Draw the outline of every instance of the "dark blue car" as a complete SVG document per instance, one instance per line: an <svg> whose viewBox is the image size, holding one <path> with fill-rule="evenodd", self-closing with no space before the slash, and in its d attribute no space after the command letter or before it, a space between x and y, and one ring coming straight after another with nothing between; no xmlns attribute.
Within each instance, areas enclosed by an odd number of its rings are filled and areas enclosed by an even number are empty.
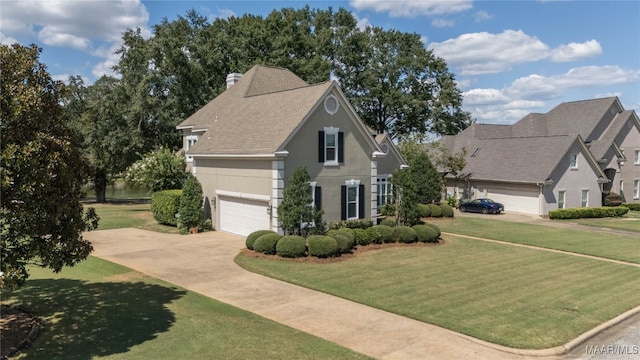
<svg viewBox="0 0 640 360"><path fill-rule="evenodd" d="M491 213L494 214L498 214L504 211L504 207L503 204L495 202L490 199L482 198L484 199L476 199L469 202L463 203L458 207L461 212L475 212L485 214Z"/></svg>

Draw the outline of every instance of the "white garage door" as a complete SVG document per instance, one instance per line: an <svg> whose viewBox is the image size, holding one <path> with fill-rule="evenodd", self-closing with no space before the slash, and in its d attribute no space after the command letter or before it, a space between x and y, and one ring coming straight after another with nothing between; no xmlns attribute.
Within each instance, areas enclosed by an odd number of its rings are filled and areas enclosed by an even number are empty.
<svg viewBox="0 0 640 360"><path fill-rule="evenodd" d="M507 188L493 188L489 187L487 197L496 202L502 203L505 208L505 212L513 212L539 215L539 203L538 190L531 190Z"/></svg>
<svg viewBox="0 0 640 360"><path fill-rule="evenodd" d="M270 229L270 222L269 215L267 211L268 207L268 202L264 201L242 198L237 198L224 196L220 196L219 207L219 226L220 230L245 236L256 230L266 230Z"/></svg>

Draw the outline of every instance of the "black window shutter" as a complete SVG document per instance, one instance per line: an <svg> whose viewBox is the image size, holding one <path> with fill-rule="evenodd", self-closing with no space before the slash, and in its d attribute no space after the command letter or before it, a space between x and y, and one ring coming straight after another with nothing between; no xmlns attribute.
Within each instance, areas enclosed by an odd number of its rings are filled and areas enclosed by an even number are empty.
<svg viewBox="0 0 640 360"><path fill-rule="evenodd" d="M319 131L318 134L318 162L324 163L323 162L325 161L324 156L325 150L324 146L324 142L325 138L324 131Z"/></svg>
<svg viewBox="0 0 640 360"><path fill-rule="evenodd" d="M344 134L343 132L339 132L338 135L338 162L340 163L344 163Z"/></svg>
<svg viewBox="0 0 640 360"><path fill-rule="evenodd" d="M341 188L341 220L346 220L347 215L346 212L347 191L347 187L346 185L342 185Z"/></svg>
<svg viewBox="0 0 640 360"><path fill-rule="evenodd" d="M358 208L358 214L359 219L364 219L365 217L365 188L364 184L360 184L358 188L358 203L359 201Z"/></svg>
<svg viewBox="0 0 640 360"><path fill-rule="evenodd" d="M321 187L317 186L316 185L314 192L315 190L315 206L317 210L321 210L322 208Z"/></svg>

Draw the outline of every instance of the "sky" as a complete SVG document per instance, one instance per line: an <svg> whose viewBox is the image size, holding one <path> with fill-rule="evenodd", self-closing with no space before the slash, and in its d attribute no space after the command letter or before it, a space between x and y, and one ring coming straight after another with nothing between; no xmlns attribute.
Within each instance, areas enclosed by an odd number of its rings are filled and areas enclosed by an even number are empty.
<svg viewBox="0 0 640 360"><path fill-rule="evenodd" d="M343 7L353 14L362 28L369 25L419 34L426 48L446 61L464 97L463 107L478 123L495 124L512 124L530 113L544 113L563 102L618 96L624 108L640 112L640 1L557 1L547 0L515 1L430 0L264 1L93 0L0 0L0 43L36 44L43 49L40 59L54 79L65 81L72 75L81 75L89 85L104 74L112 74L111 67L119 61L115 51L121 44L121 35L127 29L140 28L144 37L152 36L152 27L166 18L171 21L192 9L211 20L251 14L266 17L272 10L287 7L299 8L308 4L311 8L326 9Z"/></svg>

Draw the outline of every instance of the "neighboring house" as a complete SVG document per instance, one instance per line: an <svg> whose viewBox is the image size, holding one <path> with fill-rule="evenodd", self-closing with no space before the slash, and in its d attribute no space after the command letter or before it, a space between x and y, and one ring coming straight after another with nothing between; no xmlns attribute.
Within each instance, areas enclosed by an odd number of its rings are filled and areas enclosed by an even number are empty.
<svg viewBox="0 0 640 360"><path fill-rule="evenodd" d="M230 74L227 78L227 90L214 99L180 124L177 129L182 130L188 164L202 185L206 202L205 207L217 229L243 235L259 229L270 229L281 232L276 211L282 199L283 190L294 169L305 165L310 175L314 204L324 211L324 220L328 222L344 219L372 219L376 217L378 205L389 196L388 176L404 163L397 149L387 136L374 134L365 126L334 81L310 85L286 69L257 65L244 74Z"/></svg>
<svg viewBox="0 0 640 360"><path fill-rule="evenodd" d="M545 114L530 114L513 125L494 125L474 124L456 136L445 136L441 141L450 151L457 152L466 149L466 167L458 177L447 176L447 192L455 197L472 199L486 197L504 204L506 211L534 214L546 216L550 210L577 207L600 207L609 192L621 194L627 202L640 202L640 120L634 111L624 110L617 97L562 103Z"/></svg>

